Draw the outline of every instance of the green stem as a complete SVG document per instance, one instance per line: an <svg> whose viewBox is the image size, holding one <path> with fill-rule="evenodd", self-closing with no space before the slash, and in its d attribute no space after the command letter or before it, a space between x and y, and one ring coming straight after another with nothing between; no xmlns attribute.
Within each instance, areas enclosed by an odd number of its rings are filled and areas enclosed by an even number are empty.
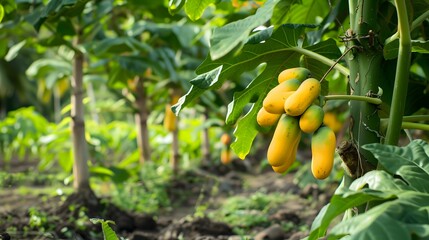
<svg viewBox="0 0 429 240"><path fill-rule="evenodd" d="M417 28L420 24L428 18L429 18L429 10L428 10L415 19L412 23L410 28L410 32ZM398 31L393 34L393 35L386 39L385 44L385 45L392 41L393 41L399 38L399 33Z"/></svg>
<svg viewBox="0 0 429 240"><path fill-rule="evenodd" d="M395 81L393 92L391 108L386 135L385 144L393 145L397 145L399 138L402 121L405 105L405 100L407 95L407 91L409 78L409 71L411 52L411 39L410 35L406 5L404 0L395 0L398 18L398 27L400 34L398 56Z"/></svg>
<svg viewBox="0 0 429 240"><path fill-rule="evenodd" d="M370 97L353 95L329 95L324 97L324 98L326 101L331 100L347 100L362 101L377 105L380 105L382 102L382 100L378 98L374 98Z"/></svg>
<svg viewBox="0 0 429 240"><path fill-rule="evenodd" d="M339 64L336 64L336 62L319 54L312 51L310 51L306 49L298 47L294 47L290 49L297 52L298 52L309 57L317 60L322 63L327 64L325 65L331 66L335 65L335 67L334 68L346 76L349 76L350 72L349 69Z"/></svg>
<svg viewBox="0 0 429 240"><path fill-rule="evenodd" d="M429 115L412 115L410 116L403 116L403 121L410 122L428 121L429 121ZM388 121L388 118L382 118L384 119L380 119L383 121Z"/></svg>
<svg viewBox="0 0 429 240"><path fill-rule="evenodd" d="M418 129L426 131L429 131L429 125L427 124L418 123L408 122L402 122L401 128L404 129Z"/></svg>

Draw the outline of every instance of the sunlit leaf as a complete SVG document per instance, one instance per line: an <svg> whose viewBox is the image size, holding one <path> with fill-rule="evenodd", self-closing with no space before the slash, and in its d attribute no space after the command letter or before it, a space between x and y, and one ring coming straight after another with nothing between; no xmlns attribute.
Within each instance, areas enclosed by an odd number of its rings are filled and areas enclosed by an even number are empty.
<svg viewBox="0 0 429 240"><path fill-rule="evenodd" d="M4 15L4 10L3 5L0 4L0 24L3 19Z"/></svg>
<svg viewBox="0 0 429 240"><path fill-rule="evenodd" d="M207 7L211 4L215 2L215 0L186 0L185 7L185 11L186 13L192 21L195 21L199 19L202 15ZM180 7L180 2L179 5Z"/></svg>
<svg viewBox="0 0 429 240"><path fill-rule="evenodd" d="M279 0L268 0L263 6L256 11L255 15L250 16L244 19L239 20L228 24L220 28L214 29L212 38L211 39L210 55L213 60L219 59L227 54L236 47L244 44L253 29L257 27L266 23L271 17L273 9L275 5Z"/></svg>

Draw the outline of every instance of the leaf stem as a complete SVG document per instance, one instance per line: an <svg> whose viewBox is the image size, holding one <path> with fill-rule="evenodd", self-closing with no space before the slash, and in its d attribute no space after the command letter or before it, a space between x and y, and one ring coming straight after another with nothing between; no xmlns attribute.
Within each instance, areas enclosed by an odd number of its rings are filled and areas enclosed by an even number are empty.
<svg viewBox="0 0 429 240"><path fill-rule="evenodd" d="M409 70L411 54L411 41L407 10L405 2L407 0L395 0L398 18L398 30L400 34L398 56L395 80L392 98L391 110L390 112L388 125L386 135L385 144L397 145L399 138L400 131L405 105L405 100L407 95L407 91L409 78Z"/></svg>
<svg viewBox="0 0 429 240"><path fill-rule="evenodd" d="M429 18L429 10L428 10L415 19L412 23L410 28L410 32L417 28L420 24L428 18ZM385 45L399 38L399 31L398 31L393 34L393 35L386 39L385 44Z"/></svg>
<svg viewBox="0 0 429 240"><path fill-rule="evenodd" d="M418 129L426 131L429 131L429 125L427 124L418 123L410 122L402 122L401 127L403 129Z"/></svg>
<svg viewBox="0 0 429 240"><path fill-rule="evenodd" d="M297 47L292 47L291 50L298 52L316 60L329 66L335 66L334 68L343 74L343 75L348 76L350 73L349 69L339 64L336 64L336 62L319 54L309 50L303 48Z"/></svg>
<svg viewBox="0 0 429 240"><path fill-rule="evenodd" d="M429 121L429 115L412 115L410 116L403 116L403 121L410 122L428 121ZM380 120L384 121L388 121L388 118L383 118Z"/></svg>
<svg viewBox="0 0 429 240"><path fill-rule="evenodd" d="M370 97L353 95L329 95L324 97L325 101L332 100L347 100L362 101L377 105L380 105L382 102L382 100L378 98L374 98Z"/></svg>

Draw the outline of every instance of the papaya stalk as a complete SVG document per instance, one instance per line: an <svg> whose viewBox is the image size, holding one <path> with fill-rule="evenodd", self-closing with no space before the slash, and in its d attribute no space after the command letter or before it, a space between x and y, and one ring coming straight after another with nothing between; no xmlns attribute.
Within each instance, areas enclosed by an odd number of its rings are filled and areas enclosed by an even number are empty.
<svg viewBox="0 0 429 240"><path fill-rule="evenodd" d="M405 0L395 0L395 5L397 10L398 22L398 31L400 36L399 41L399 45L397 65L391 107L386 135L385 144L397 145L399 137L405 105L405 100L407 95L407 91L409 78L409 72L411 53L411 40L410 33L407 10Z"/></svg>
<svg viewBox="0 0 429 240"><path fill-rule="evenodd" d="M352 159L347 159L348 162L352 161L358 166L363 166L362 169L369 169L364 166L376 165L376 161L371 153L362 148L363 144L378 143L381 141L380 126L380 120L377 111L377 105L363 101L354 101L357 100L366 100L361 96L371 96L377 93L382 77L381 66L384 60L383 55L382 48L379 44L378 37L375 33L378 32L377 17L377 10L379 6L379 0L369 1L349 0L350 25L350 29L346 32L344 40L347 48L355 48L350 51L345 59L349 66L350 72L349 81L350 91L353 98L360 98L350 101L350 110L351 114L350 127L351 144L357 151L357 155ZM365 174L365 171L358 174L351 173L356 177Z"/></svg>

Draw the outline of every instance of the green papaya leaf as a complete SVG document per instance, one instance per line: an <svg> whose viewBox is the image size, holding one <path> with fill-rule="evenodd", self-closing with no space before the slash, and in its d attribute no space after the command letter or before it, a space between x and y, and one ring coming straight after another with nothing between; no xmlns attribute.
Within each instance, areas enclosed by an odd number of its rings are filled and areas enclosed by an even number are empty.
<svg viewBox="0 0 429 240"><path fill-rule="evenodd" d="M388 145L376 144L370 144L363 146L363 148L373 153L374 157L378 159L379 162L389 173L401 176L410 187L418 191L429 193L429 144L422 140L413 140L411 143L404 147L400 147Z"/></svg>
<svg viewBox="0 0 429 240"><path fill-rule="evenodd" d="M331 3L324 1L305 0L295 1L297 0L289 1L284 0L279 3L279 8L275 12L275 24L289 23L291 22L301 24L315 24L319 22L317 18L323 18L328 15L331 8Z"/></svg>
<svg viewBox="0 0 429 240"><path fill-rule="evenodd" d="M0 24L3 19L4 17L4 10L3 5L0 4Z"/></svg>
<svg viewBox="0 0 429 240"><path fill-rule="evenodd" d="M111 222L111 224L115 224L115 222L110 220L106 220L95 218L91 218L90 221L94 224L100 223L102 225L102 229L104 237L105 240L119 240L119 239L116 234L113 230L109 225Z"/></svg>
<svg viewBox="0 0 429 240"><path fill-rule="evenodd" d="M347 209L358 206L370 201L377 200L388 200L395 199L396 195L392 192L386 191L382 192L366 188L361 190L357 192L356 191L346 190L340 194L335 194L331 199L330 203L323 208L316 217L312 224L311 231L309 236L309 240L317 239L321 237L325 236L327 230L330 224L333 219L347 210Z"/></svg>
<svg viewBox="0 0 429 240"><path fill-rule="evenodd" d="M199 19L202 15L207 7L211 4L217 2L214 0L186 0L185 6L185 11L186 13L192 21L195 21Z"/></svg>
<svg viewBox="0 0 429 240"><path fill-rule="evenodd" d="M93 52L97 55L102 55L106 53L110 54L130 52L138 53L145 52L151 50L151 47L146 44L139 41L134 38L130 37L117 37L115 38L107 38L100 41L94 44L92 48Z"/></svg>
<svg viewBox="0 0 429 240"><path fill-rule="evenodd" d="M405 211L405 208L393 201L390 201L379 205L362 214L356 216L341 222L330 230L328 239L344 236L348 236L348 239L358 240L377 239L396 239L411 240L411 237L406 226L395 218L396 214L390 215L390 212L401 212Z"/></svg>
<svg viewBox="0 0 429 240"><path fill-rule="evenodd" d="M383 191L398 190L406 189L407 187L403 181L399 179L396 179L391 175L385 171L378 170L374 170L367 173L363 176L353 181L349 189L357 191L366 187L370 188L370 189Z"/></svg>
<svg viewBox="0 0 429 240"><path fill-rule="evenodd" d="M239 50L241 47L248 38L252 30L259 26L263 25L271 18L274 6L280 0L268 0L262 7L257 10L255 14L246 18L236 21L230 23L222 27L214 29L211 41L210 54L212 59L215 60L220 58L228 54L232 50L238 46Z"/></svg>
<svg viewBox="0 0 429 240"><path fill-rule="evenodd" d="M384 58L388 60L389 59L393 59L397 58L398 54L399 46L399 39L395 39L397 40L392 41L385 45L384 49L383 50ZM412 41L412 52L427 54L429 53L429 41L413 40Z"/></svg>
<svg viewBox="0 0 429 240"><path fill-rule="evenodd" d="M174 15L180 11L183 7L186 1L187 0L170 0L169 3L168 9L170 14L173 15Z"/></svg>
<svg viewBox="0 0 429 240"><path fill-rule="evenodd" d="M419 238L426 239L429 237L429 225L427 224L407 224L406 226L411 234L417 235Z"/></svg>

